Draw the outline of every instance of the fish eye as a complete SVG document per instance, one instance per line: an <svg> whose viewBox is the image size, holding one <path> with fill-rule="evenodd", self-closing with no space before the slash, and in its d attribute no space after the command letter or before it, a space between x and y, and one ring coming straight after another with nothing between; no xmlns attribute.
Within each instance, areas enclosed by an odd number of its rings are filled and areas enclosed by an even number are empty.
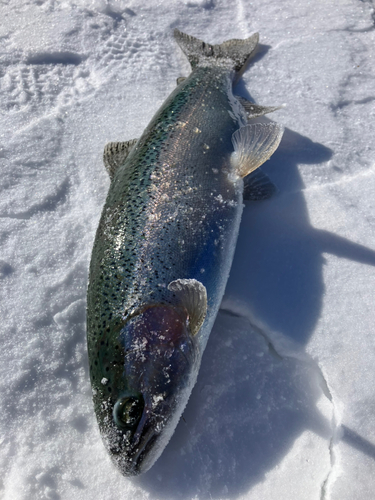
<svg viewBox="0 0 375 500"><path fill-rule="evenodd" d="M141 418L144 406L143 397L131 396L129 397L124 397L118 400L115 405L113 411L113 415L115 423L121 428L128 430L131 430L135 428Z"/></svg>

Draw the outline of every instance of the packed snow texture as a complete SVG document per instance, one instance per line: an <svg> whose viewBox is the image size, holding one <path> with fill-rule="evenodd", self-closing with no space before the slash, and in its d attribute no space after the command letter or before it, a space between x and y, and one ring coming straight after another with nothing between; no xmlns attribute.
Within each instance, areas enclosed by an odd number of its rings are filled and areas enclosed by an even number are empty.
<svg viewBox="0 0 375 500"><path fill-rule="evenodd" d="M1 348L0 357L0 497L6 500L33 499L201 499L373 500L375 489L375 352L374 339L375 241L375 165L374 161L375 111L375 38L373 5L367 0L277 0L101 1L10 0L1 4L0 51L1 64L0 129L1 186L0 207ZM91 246L110 181L100 159L106 142L137 138L181 76L187 76L190 67L172 37L174 27L214 44L260 32L261 48L237 89L237 93L262 105L287 105L269 117L287 127L281 145L264 169L280 189L270 201L249 203L245 208L237 249L223 304L204 355L198 382L176 431L160 459L150 471L136 479L123 478L110 461L99 434L92 406L85 335L85 298Z"/></svg>

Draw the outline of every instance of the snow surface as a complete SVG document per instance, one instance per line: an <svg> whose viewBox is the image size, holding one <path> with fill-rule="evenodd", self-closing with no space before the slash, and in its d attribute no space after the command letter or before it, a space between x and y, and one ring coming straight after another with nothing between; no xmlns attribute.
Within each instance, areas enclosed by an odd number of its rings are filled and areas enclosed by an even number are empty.
<svg viewBox="0 0 375 500"><path fill-rule="evenodd" d="M82 0L8 0L1 3L0 50L1 63L0 128L1 185L0 208L1 347L0 354L0 497L7 500L30 499L236 499L373 500L375 493L375 348L374 344L375 234L374 89L375 63L374 11L371 2L356 0L233 0L88 1ZM207 348L197 384L175 434L158 462L149 472L135 479L124 478L113 466L101 442L92 407L85 336L85 299L88 266L94 234L110 181L100 159L106 142L137 138L174 86L177 77L188 74L189 66L171 37L175 27L214 44L259 32L262 46L238 88L238 93L263 105L288 105L270 118L287 126L281 146L264 168L280 189L274 199L246 206L227 292Z"/></svg>

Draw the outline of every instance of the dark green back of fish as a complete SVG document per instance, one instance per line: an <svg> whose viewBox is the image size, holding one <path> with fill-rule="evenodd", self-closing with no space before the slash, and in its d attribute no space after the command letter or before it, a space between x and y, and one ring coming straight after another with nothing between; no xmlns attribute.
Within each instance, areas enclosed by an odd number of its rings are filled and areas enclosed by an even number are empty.
<svg viewBox="0 0 375 500"><path fill-rule="evenodd" d="M112 381L103 386L100 382L112 369L116 359L120 362L124 353L117 340L118 333L127 317L146 304L171 302L171 294L166 287L171 281L182 278L196 278L207 287L209 309L215 301L217 285L230 272L225 257L232 229L234 213L240 200L240 194L228 179L230 168L229 158L232 151L231 135L238 127L228 96L231 84L228 70L200 67L174 91L155 116L122 167L118 169L110 188L97 233L92 256L88 294L88 341L93 385L111 393Z"/></svg>

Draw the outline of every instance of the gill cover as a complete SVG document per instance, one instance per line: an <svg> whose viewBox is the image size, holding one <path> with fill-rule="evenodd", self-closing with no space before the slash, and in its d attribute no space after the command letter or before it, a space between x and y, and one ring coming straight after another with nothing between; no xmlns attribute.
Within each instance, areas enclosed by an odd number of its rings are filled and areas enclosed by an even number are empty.
<svg viewBox="0 0 375 500"><path fill-rule="evenodd" d="M113 402L108 410L106 421L111 420L111 433L105 425L103 430L111 441L110 446L112 459L124 475L135 475L148 470L158 457L166 445L174 431L195 381L200 357L196 341L191 331L187 307L183 306L181 299L177 297L177 305L167 304L155 304L145 307L127 321L118 336L124 352L123 377L122 389L114 397ZM185 287L185 298L188 293L190 282ZM192 296L197 297L193 289Z"/></svg>

